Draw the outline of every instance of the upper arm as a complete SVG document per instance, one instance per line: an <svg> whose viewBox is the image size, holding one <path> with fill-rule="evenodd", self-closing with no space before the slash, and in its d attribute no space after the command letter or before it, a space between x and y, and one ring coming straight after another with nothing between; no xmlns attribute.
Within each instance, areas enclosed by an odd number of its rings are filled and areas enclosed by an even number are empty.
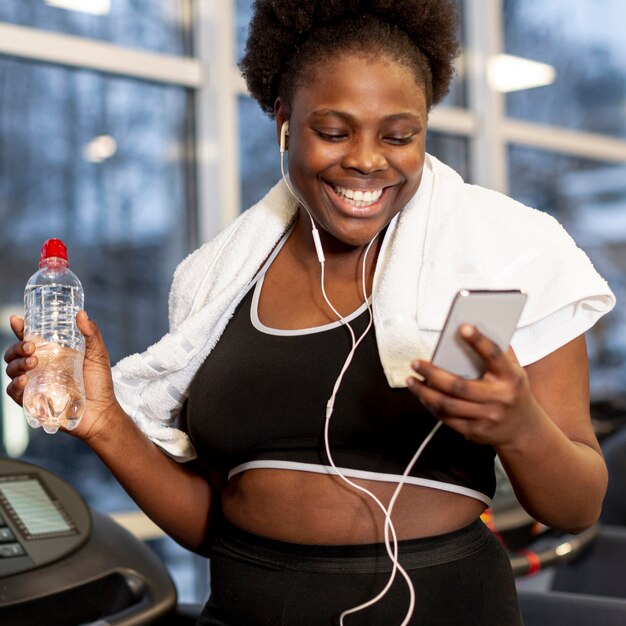
<svg viewBox="0 0 626 626"><path fill-rule="evenodd" d="M589 370L585 335L580 335L548 355L537 361L524 367L534 396L540 406L570 440L588 445L599 452L600 447L593 431L590 417Z"/></svg>

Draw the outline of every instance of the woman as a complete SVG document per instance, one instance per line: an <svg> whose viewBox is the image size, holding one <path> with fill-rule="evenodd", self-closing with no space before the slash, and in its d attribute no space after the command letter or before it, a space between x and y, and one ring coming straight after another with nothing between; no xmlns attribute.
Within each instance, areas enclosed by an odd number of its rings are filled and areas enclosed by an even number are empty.
<svg viewBox="0 0 626 626"><path fill-rule="evenodd" d="M493 455L499 455L522 505L537 521L576 533L596 521L606 486L606 470L589 421L585 331L613 305L613 295L583 254L552 219L492 192L464 184L454 172L425 153L428 111L446 94L458 48L454 8L446 0L308 2L259 0L256 4L242 69L252 95L276 121L278 144L289 156L289 178L218 237L185 260L176 272L170 299L171 332L142 355L132 355L116 366L114 388L106 350L96 325L80 312L77 321L88 342L85 372L89 411L74 433L92 447L146 513L181 544L195 551L211 551L212 595L199 623L212 624L345 624L521 624L507 555L478 519L494 493ZM472 288L526 288L529 302L507 355L471 325L460 328L463 338L485 361L486 373L479 381L465 381L428 362L455 290ZM7 351L10 395L20 403L28 372L36 364L32 343L22 341L22 320L10 321L20 341ZM397 573L385 547L385 513L404 468L430 432L431 438L408 477L391 514L401 563L411 586ZM392 579L390 590L370 607L348 612L376 596ZM171 428L172 415L180 417L179 430ZM370 329L367 299L374 312Z"/></svg>

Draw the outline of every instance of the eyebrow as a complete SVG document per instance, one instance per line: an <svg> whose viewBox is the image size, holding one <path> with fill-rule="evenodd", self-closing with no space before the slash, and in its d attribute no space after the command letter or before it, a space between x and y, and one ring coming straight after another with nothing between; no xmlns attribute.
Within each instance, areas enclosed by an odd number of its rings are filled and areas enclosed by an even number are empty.
<svg viewBox="0 0 626 626"><path fill-rule="evenodd" d="M314 111L312 115L318 117L338 117L348 122L354 122L355 120L354 116L346 112L329 109L321 109L323 110ZM383 118L382 122L389 122L400 121L410 119L420 119L420 116L415 113L406 112L402 113L392 114Z"/></svg>

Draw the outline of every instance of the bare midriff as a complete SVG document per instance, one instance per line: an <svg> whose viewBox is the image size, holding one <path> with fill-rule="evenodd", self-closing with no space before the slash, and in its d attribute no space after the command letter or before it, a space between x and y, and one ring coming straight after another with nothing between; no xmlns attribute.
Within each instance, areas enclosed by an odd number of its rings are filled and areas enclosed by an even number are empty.
<svg viewBox="0 0 626 626"><path fill-rule="evenodd" d="M384 541L384 513L371 497L348 485L339 477L313 473L280 469L252 469L232 477L222 495L222 506L225 517L239 528L258 535L287 542L324 545L372 543ZM437 535L462 528L478 518L485 507L484 503L472 497L437 489L412 485L404 485L393 509L392 518L399 540ZM387 507L397 484L366 480L350 479L372 492Z"/></svg>
<svg viewBox="0 0 626 626"><path fill-rule="evenodd" d="M321 545L374 543L384 541L384 513L371 497L350 486L337 476L281 469L252 469L233 476L222 493L222 507L225 518L241 529L263 536L288 542ZM258 307L259 320L270 328L289 330L317 327L337 320L320 295L318 262L302 265L299 259L308 244L301 242L310 238L309 223L305 221L298 238L298 224L266 273ZM405 484L391 514L398 540L438 535L462 528L478 518L486 506L478 499L448 491ZM361 249L356 249L355 259L341 259L340 264L329 267L328 292L336 308L345 316L357 310L363 301L359 285ZM352 479L354 483L371 491L387 507L396 487L395 483ZM371 293L375 261L380 245L381 238L368 259L367 294ZM327 254L327 266L333 255Z"/></svg>

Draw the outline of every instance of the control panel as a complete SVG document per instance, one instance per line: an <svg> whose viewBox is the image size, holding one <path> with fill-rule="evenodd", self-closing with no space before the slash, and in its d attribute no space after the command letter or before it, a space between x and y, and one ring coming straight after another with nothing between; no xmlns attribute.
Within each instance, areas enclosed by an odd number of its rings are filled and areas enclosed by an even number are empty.
<svg viewBox="0 0 626 626"><path fill-rule="evenodd" d="M91 526L90 513L85 503L72 487L55 475L39 467L20 461L3 458L0 462L0 578L34 569L61 558L80 547L88 539Z"/></svg>

